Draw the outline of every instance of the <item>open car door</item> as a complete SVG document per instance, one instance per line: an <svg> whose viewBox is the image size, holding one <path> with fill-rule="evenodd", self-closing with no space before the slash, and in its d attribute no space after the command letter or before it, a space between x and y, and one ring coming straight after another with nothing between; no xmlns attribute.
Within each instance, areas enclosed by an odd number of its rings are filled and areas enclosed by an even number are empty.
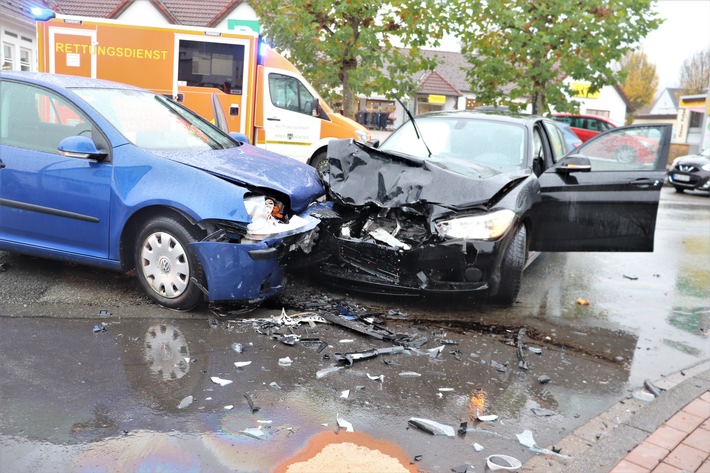
<svg viewBox="0 0 710 473"><path fill-rule="evenodd" d="M556 163L539 176L541 199L532 209L532 235L530 249L540 251L653 251L654 234L660 191L664 181L670 145L671 125L646 124L616 128L594 137Z"/></svg>

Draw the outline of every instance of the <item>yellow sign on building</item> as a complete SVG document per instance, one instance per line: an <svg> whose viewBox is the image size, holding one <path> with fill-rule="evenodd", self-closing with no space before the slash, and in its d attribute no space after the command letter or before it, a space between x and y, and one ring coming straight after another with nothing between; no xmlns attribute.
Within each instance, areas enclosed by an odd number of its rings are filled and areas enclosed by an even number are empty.
<svg viewBox="0 0 710 473"><path fill-rule="evenodd" d="M578 81L572 83L571 87L574 97L581 98L598 98L600 95L600 90L590 94L589 89L591 84L588 82Z"/></svg>
<svg viewBox="0 0 710 473"><path fill-rule="evenodd" d="M431 94L429 95L428 96L428 103L435 104L445 104L447 98L443 95L435 95Z"/></svg>

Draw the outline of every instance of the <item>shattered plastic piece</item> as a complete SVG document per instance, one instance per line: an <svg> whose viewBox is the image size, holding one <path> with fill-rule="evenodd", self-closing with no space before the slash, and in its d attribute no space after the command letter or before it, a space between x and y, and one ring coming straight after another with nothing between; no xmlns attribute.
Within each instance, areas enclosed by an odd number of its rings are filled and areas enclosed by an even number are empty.
<svg viewBox="0 0 710 473"><path fill-rule="evenodd" d="M249 394L244 394L244 396L246 399L248 403L251 413L253 414L259 411L261 409L257 406L255 406Z"/></svg>
<svg viewBox="0 0 710 473"><path fill-rule="evenodd" d="M234 364L237 368L241 368L249 365L253 362L250 361L245 361L241 362L234 362Z"/></svg>
<svg viewBox="0 0 710 473"><path fill-rule="evenodd" d="M498 416L496 415L484 415L482 416L477 416L477 420L481 421L482 422L492 422L498 419Z"/></svg>
<svg viewBox="0 0 710 473"><path fill-rule="evenodd" d="M213 383L218 384L221 386L225 386L232 383L233 382L232 380L224 379L217 377L212 377L210 378Z"/></svg>
<svg viewBox="0 0 710 473"><path fill-rule="evenodd" d="M270 383L270 387L277 388L277 389L281 389L280 385L276 382L275 381Z"/></svg>
<svg viewBox="0 0 710 473"><path fill-rule="evenodd" d="M348 432L354 432L354 429L351 423L343 419L338 415L340 414L336 414L337 424L340 429L345 429L347 433Z"/></svg>
<svg viewBox="0 0 710 473"><path fill-rule="evenodd" d="M379 349L374 349L365 351L349 353L335 353L336 360L347 362L351 366L354 361L365 359L377 356L381 354L395 354L404 352L404 347L397 346L395 347L391 347Z"/></svg>
<svg viewBox="0 0 710 473"><path fill-rule="evenodd" d="M384 381L384 375L374 376L367 373L367 376L370 380L382 382Z"/></svg>
<svg viewBox="0 0 710 473"><path fill-rule="evenodd" d="M352 339L343 339L338 341L340 342L338 343L352 343L355 341Z"/></svg>
<svg viewBox="0 0 710 473"><path fill-rule="evenodd" d="M344 368L343 366L332 366L318 371L316 374L316 379L320 379L324 377L333 372L340 370Z"/></svg>
<svg viewBox="0 0 710 473"><path fill-rule="evenodd" d="M638 389L633 392L633 396L634 398L644 402L649 402L653 401L656 397L652 394L644 390Z"/></svg>
<svg viewBox="0 0 710 473"><path fill-rule="evenodd" d="M648 379L644 381L644 386L656 397L660 396L661 392L661 390L650 381Z"/></svg>
<svg viewBox="0 0 710 473"><path fill-rule="evenodd" d="M187 407L193 403L194 399L192 395L189 395L182 399L178 406L178 409L183 409Z"/></svg>
<svg viewBox="0 0 710 473"><path fill-rule="evenodd" d="M420 377L421 375L422 374L412 371L403 371L405 372L400 372L399 375L405 377Z"/></svg>
<svg viewBox="0 0 710 473"><path fill-rule="evenodd" d="M415 455L414 457L414 461L417 462L421 461L423 457L422 455Z"/></svg>
<svg viewBox="0 0 710 473"><path fill-rule="evenodd" d="M426 419L420 418L410 418L408 421L409 424L435 436L440 435L452 437L456 435L453 427L434 421Z"/></svg>
<svg viewBox="0 0 710 473"><path fill-rule="evenodd" d="M535 354L541 355L542 353L542 349L537 347L528 347L528 350Z"/></svg>
<svg viewBox="0 0 710 473"><path fill-rule="evenodd" d="M507 366L501 364L493 360L491 362L491 366L492 366L498 371L503 373L507 372Z"/></svg>
<svg viewBox="0 0 710 473"><path fill-rule="evenodd" d="M241 343L236 343L236 342L232 344L231 347L234 351L238 353L242 353L243 351L243 347Z"/></svg>
<svg viewBox="0 0 710 473"><path fill-rule="evenodd" d="M349 397L350 391L351 390L345 390L341 392L340 398L343 398L347 399Z"/></svg>
<svg viewBox="0 0 710 473"><path fill-rule="evenodd" d="M265 440L267 438L265 433L260 429L262 428L248 428L244 430L243 429L242 433L250 437L261 440Z"/></svg>
<svg viewBox="0 0 710 473"><path fill-rule="evenodd" d="M523 345L523 338L526 332L526 328L521 328L518 333L517 342L517 346L516 350L517 352L517 356L519 360L519 368L524 370L528 370L528 364L524 354Z"/></svg>
<svg viewBox="0 0 710 473"><path fill-rule="evenodd" d="M454 388L439 388L438 391L443 392L453 392L454 390Z"/></svg>
<svg viewBox="0 0 710 473"><path fill-rule="evenodd" d="M99 325L95 325L93 329L93 333L102 333L107 331L107 329L105 326Z"/></svg>
<svg viewBox="0 0 710 473"><path fill-rule="evenodd" d="M443 351L445 347L444 345L439 345L441 346L431 349L427 350L428 353L430 358L438 358L441 354Z"/></svg>
<svg viewBox="0 0 710 473"><path fill-rule="evenodd" d="M545 455L551 455L566 459L570 459L570 456L560 454L548 449L538 447L534 439L531 431L526 429L520 434L515 434L521 444L529 448L533 452Z"/></svg>
<svg viewBox="0 0 710 473"><path fill-rule="evenodd" d="M484 450L484 447L481 445L477 443L474 443L473 445L474 449L476 452L480 452Z"/></svg>
<svg viewBox="0 0 710 473"><path fill-rule="evenodd" d="M550 382L551 380L552 379L548 376L546 375L542 375L538 377L538 380L540 384L546 384Z"/></svg>
<svg viewBox="0 0 710 473"><path fill-rule="evenodd" d="M582 298L578 298L576 301L577 304L579 305L583 305L585 306L590 305L590 301Z"/></svg>
<svg viewBox="0 0 710 473"><path fill-rule="evenodd" d="M225 405L224 408L225 410L229 410L233 409L234 406L232 405Z"/></svg>
<svg viewBox="0 0 710 473"><path fill-rule="evenodd" d="M280 365L278 366L286 367L291 366L291 365L293 362L294 361L289 358L291 357L283 357L285 358L280 358L278 364Z"/></svg>
<svg viewBox="0 0 710 473"><path fill-rule="evenodd" d="M537 408L537 407L531 409L533 413L537 416L541 417L552 416L556 415L557 413L551 410L542 408Z"/></svg>
<svg viewBox="0 0 710 473"><path fill-rule="evenodd" d="M97 315L103 317L112 315L111 312L105 309L100 309Z"/></svg>
<svg viewBox="0 0 710 473"><path fill-rule="evenodd" d="M452 472L457 473L467 473L468 471L469 465L459 465L461 466L453 467L451 470Z"/></svg>
<svg viewBox="0 0 710 473"><path fill-rule="evenodd" d="M492 471L498 471L502 470L507 471L516 471L522 467L522 463L517 459L511 456L507 455L499 454L491 455L486 458L487 467Z"/></svg>
<svg viewBox="0 0 710 473"><path fill-rule="evenodd" d="M400 248L406 251L410 250L411 246L407 244L402 242L382 228L377 228L374 230L369 232L369 235L373 237L376 240L386 244L394 248Z"/></svg>

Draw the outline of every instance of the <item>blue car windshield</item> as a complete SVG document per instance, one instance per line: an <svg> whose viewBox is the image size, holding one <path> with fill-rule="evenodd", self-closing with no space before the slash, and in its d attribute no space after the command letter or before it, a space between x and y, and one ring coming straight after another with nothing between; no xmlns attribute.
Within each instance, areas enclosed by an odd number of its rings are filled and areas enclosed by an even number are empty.
<svg viewBox="0 0 710 473"><path fill-rule="evenodd" d="M190 111L161 96L150 92L138 90L99 88L73 88L74 92L91 105L129 141L139 147L152 150L196 150L223 149L238 146L233 140Z"/></svg>
<svg viewBox="0 0 710 473"><path fill-rule="evenodd" d="M525 128L519 125L491 120L447 116L416 117L415 119L424 141L418 139L411 121L406 123L392 134L379 148L383 151L408 155L433 162L450 170L464 174L470 174L472 169L484 176L501 172L508 172L525 167ZM430 157L426 145L431 151Z"/></svg>

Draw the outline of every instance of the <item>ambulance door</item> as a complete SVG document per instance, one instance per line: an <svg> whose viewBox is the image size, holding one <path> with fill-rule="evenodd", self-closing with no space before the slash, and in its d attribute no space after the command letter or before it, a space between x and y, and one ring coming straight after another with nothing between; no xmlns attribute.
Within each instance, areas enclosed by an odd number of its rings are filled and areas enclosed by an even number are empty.
<svg viewBox="0 0 710 473"><path fill-rule="evenodd" d="M264 89L264 99L263 103L265 142L266 149L280 153L303 162L307 161L313 151L312 146L320 139L322 119L316 94L312 93L299 76L281 69L265 68L266 83Z"/></svg>
<svg viewBox="0 0 710 473"><path fill-rule="evenodd" d="M250 89L249 77L255 76L255 72L251 70L252 64L250 40L246 39L189 35L177 34L175 47L178 52L175 61L173 94L187 107L217 125L214 109L214 96L220 102L226 118L229 131L245 133L252 126L251 99L247 94Z"/></svg>
<svg viewBox="0 0 710 473"><path fill-rule="evenodd" d="M97 73L96 54L93 54L93 49L96 44L96 30L89 30L58 27L49 26L49 73L65 74L95 78Z"/></svg>

